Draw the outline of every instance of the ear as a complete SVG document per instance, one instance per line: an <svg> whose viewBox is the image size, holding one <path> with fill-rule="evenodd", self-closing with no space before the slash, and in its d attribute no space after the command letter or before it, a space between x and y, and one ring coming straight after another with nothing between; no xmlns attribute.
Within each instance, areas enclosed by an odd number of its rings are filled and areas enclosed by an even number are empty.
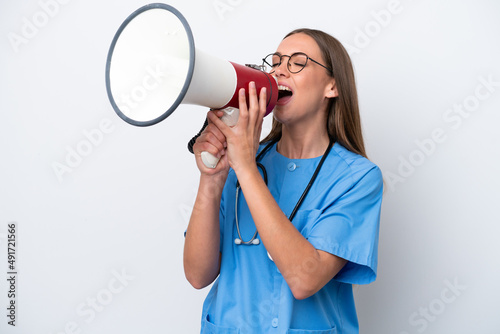
<svg viewBox="0 0 500 334"><path fill-rule="evenodd" d="M338 93L336 85L335 79L332 78L328 83L326 87L325 88L325 97L328 98L333 98L338 97Z"/></svg>

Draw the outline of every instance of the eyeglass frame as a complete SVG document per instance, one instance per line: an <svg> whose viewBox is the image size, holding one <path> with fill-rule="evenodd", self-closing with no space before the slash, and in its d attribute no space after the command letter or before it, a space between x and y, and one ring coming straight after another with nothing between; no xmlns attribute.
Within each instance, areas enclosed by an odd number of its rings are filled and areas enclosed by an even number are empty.
<svg viewBox="0 0 500 334"><path fill-rule="evenodd" d="M278 53L273 53L269 54L263 58L262 57L263 65L264 67L265 65L264 64L271 67L272 71L268 72L270 74L274 73L276 71L275 66L278 67L282 64L282 58L284 57L288 57L287 65L287 69L290 73L295 74L299 73L300 72L306 67L308 60L310 60L315 63L319 65L329 71L332 76L334 75L333 70L329 68L308 56L308 55L302 52L296 52L291 55L282 55ZM290 69L290 59L296 55L303 55L306 57L306 61L304 65L300 70L296 72L292 72ZM279 56L280 60L279 64L275 64L274 66L268 63L266 60L269 56Z"/></svg>

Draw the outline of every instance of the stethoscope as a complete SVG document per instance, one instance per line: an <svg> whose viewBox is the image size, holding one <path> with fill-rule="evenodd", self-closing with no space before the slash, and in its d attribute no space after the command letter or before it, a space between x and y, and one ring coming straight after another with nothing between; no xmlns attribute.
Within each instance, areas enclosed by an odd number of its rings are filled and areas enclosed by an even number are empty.
<svg viewBox="0 0 500 334"><path fill-rule="evenodd" d="M288 218L291 223L297 211L300 207L309 191L317 176L321 168L333 145L333 141L331 138L328 146L305 189ZM240 186L238 181L236 185L235 206L235 219L238 236L233 242L237 245L259 245L261 241L257 238L258 232L257 229L254 234L250 240L244 241L241 235L239 226L238 215L238 201ZM264 180L266 185L268 184L267 172L265 167L259 162L261 158L278 140L274 140L267 145L256 157L257 165L261 170L263 175Z"/></svg>

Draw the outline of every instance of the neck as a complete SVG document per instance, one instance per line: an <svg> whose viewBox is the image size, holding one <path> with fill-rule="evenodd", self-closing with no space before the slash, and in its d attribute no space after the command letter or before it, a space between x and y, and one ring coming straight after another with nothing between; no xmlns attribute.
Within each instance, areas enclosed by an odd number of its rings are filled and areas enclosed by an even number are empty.
<svg viewBox="0 0 500 334"><path fill-rule="evenodd" d="M282 132L282 136L277 145L277 151L284 156L291 159L305 159L314 158L323 155L330 142L326 129L320 133L312 131L304 133L292 132L283 127Z"/></svg>

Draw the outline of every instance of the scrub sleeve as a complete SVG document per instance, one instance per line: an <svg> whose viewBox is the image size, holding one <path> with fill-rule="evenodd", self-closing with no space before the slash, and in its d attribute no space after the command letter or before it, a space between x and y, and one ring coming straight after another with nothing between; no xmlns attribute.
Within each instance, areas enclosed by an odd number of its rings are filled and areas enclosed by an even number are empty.
<svg viewBox="0 0 500 334"><path fill-rule="evenodd" d="M377 273L378 243L378 238L374 238L379 232L380 205L382 189L381 174L378 168L372 168L359 181L354 179L355 184L343 195L328 208L313 222L310 232L307 237L308 241L318 250L322 250L348 260L343 269L335 276L335 280L345 283L358 284L367 284L374 281Z"/></svg>

